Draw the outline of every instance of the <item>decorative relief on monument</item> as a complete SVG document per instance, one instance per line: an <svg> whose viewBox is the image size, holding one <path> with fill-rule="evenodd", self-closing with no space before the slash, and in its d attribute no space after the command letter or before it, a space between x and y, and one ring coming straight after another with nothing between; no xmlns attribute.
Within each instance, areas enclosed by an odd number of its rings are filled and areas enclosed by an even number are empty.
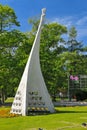
<svg viewBox="0 0 87 130"><path fill-rule="evenodd" d="M45 105L45 101L44 103L42 96L40 96L39 92L35 91L34 92L30 92L28 93L29 95L29 99L30 99L28 103L29 107L28 108L29 111L46 111L44 112L48 111L48 109Z"/></svg>

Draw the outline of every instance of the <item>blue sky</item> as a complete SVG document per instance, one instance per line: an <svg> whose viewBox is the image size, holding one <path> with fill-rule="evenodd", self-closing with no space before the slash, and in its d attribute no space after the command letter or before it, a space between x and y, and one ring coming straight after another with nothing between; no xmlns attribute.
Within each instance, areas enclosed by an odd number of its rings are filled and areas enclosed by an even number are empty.
<svg viewBox="0 0 87 130"><path fill-rule="evenodd" d="M69 28L73 25L75 26L78 32L78 39L79 41L83 41L84 44L87 45L87 0L0 0L0 3L4 5L8 5L12 8L13 8L17 16L19 21L20 21L21 27L19 29L24 32L30 30L30 25L28 23L28 19L35 16L39 16L41 13L41 9L45 7L47 9L46 14L46 18L51 22L57 22L66 26Z"/></svg>

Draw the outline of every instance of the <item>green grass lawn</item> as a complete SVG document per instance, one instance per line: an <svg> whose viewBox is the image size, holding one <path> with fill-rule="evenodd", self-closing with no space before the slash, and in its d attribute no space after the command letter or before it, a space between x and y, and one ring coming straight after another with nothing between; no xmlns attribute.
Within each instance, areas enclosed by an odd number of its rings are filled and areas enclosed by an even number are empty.
<svg viewBox="0 0 87 130"><path fill-rule="evenodd" d="M5 102L6 103L12 103L14 98L12 97L10 97L6 99Z"/></svg>
<svg viewBox="0 0 87 130"><path fill-rule="evenodd" d="M0 130L38 130L38 128L43 128L43 130L84 130L85 128L80 125L84 122L87 122L87 107L85 106L83 107L58 107L56 108L57 112L53 114L33 116L19 117L4 118L0 118ZM5 109L11 109L8 107L9 108L2 107L1 106L0 110Z"/></svg>

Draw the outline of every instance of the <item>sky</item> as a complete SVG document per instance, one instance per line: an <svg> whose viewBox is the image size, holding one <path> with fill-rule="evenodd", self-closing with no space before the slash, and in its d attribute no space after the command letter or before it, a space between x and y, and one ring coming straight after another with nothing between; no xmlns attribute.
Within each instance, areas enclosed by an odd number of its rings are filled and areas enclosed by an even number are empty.
<svg viewBox="0 0 87 130"><path fill-rule="evenodd" d="M19 30L24 32L29 31L30 31L31 26L28 22L29 18L36 17L40 16L42 7L43 8L46 8L46 19L51 22L57 22L66 26L69 28L72 26L75 26L78 34L77 38L78 40L83 42L84 45L87 45L87 0L0 0L0 4L4 5L8 5L12 8L13 8L15 12L17 17L18 17L18 21L20 22L21 26L20 25Z"/></svg>

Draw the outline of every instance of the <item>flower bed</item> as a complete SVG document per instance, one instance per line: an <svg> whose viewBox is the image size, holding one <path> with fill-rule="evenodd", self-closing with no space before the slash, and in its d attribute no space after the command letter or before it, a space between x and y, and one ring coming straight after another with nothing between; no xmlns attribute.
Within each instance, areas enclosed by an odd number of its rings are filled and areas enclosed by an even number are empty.
<svg viewBox="0 0 87 130"><path fill-rule="evenodd" d="M8 109L4 108L0 110L0 116L1 118L5 118L16 117L20 115L10 113L10 109Z"/></svg>

